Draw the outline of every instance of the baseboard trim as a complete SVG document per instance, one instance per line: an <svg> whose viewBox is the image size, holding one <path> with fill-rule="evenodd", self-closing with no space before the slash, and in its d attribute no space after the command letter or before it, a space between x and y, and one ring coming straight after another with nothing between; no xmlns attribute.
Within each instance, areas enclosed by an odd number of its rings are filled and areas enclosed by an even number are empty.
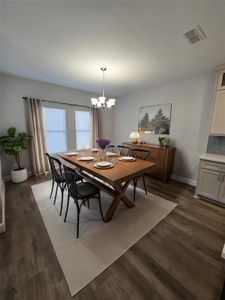
<svg viewBox="0 0 225 300"><path fill-rule="evenodd" d="M10 175L8 176L4 176L3 178L4 182L8 182L11 181L11 176Z"/></svg>
<svg viewBox="0 0 225 300"><path fill-rule="evenodd" d="M178 176L174 174L171 176L171 178L180 182L188 184L192 186L196 186L197 184L197 180L191 179L186 177Z"/></svg>

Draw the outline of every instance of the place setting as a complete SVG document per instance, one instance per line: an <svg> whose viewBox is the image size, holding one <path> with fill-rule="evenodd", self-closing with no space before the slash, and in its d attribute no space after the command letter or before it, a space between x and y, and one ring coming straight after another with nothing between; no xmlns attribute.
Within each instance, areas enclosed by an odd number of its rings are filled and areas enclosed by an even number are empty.
<svg viewBox="0 0 225 300"><path fill-rule="evenodd" d="M81 157L77 160L84 161L86 162L87 161L92 161L96 160L94 157L90 156L82 156L84 157Z"/></svg>
<svg viewBox="0 0 225 300"><path fill-rule="evenodd" d="M136 158L131 156L123 156L119 158L120 161L127 162L132 162L136 161Z"/></svg>
<svg viewBox="0 0 225 300"><path fill-rule="evenodd" d="M71 156L78 156L78 152L66 152L68 153L63 153L64 155Z"/></svg>
<svg viewBox="0 0 225 300"><path fill-rule="evenodd" d="M89 156L82 156L84 157L79 157L77 160L84 162L88 164L88 163L92 163L96 161L97 159L95 157Z"/></svg>
<svg viewBox="0 0 225 300"><path fill-rule="evenodd" d="M106 156L111 157L117 157L120 155L117 153L108 151L107 153L106 151Z"/></svg>
<svg viewBox="0 0 225 300"><path fill-rule="evenodd" d="M102 161L95 163L93 166L98 169L109 169L114 167L114 164L108 161Z"/></svg>

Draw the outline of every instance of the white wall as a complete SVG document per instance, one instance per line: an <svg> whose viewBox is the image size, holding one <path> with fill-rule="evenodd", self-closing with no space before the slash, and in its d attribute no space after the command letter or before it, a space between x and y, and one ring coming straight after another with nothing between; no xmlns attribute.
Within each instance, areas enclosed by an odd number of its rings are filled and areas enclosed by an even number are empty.
<svg viewBox="0 0 225 300"><path fill-rule="evenodd" d="M0 135L11 126L15 126L20 131L26 131L26 123L23 97L25 96L30 97L68 103L85 105L90 106L90 97L93 97L93 93L84 92L79 90L59 86L42 82L35 81L7 75L2 75L2 97L0 100L0 112L2 129L0 127ZM107 137L111 139L113 134L112 127L113 118L112 117L112 111L102 111L101 116L101 136ZM12 157L4 156L3 163L3 175L8 176L13 163ZM22 156L22 164L30 170L30 161L28 153L24 152Z"/></svg>
<svg viewBox="0 0 225 300"><path fill-rule="evenodd" d="M162 103L172 103L172 109L171 132L170 137L172 142L176 148L176 153L174 169L174 175L187 178L193 181L197 178L198 160L198 155L206 150L214 88L216 78L215 73L205 75L184 80L161 86L157 86L129 95L119 98L113 110L105 110L101 115L101 136L107 138L111 139L113 143L117 144L128 140L129 134L132 130L137 130L139 107L144 106ZM2 83L3 91L0 101L0 120L3 130L0 129L0 134L10 126L15 126L21 131L26 130L26 125L23 96L28 96L43 99L60 101L85 105L89 105L89 99L93 94L73 89L31 80L6 75L2 75ZM8 176L12 165L12 159L4 156L3 163L3 172L4 176ZM151 143L157 143L158 136L143 135L141 139ZM29 155L25 152L22 157L22 161L26 167L30 168Z"/></svg>
<svg viewBox="0 0 225 300"><path fill-rule="evenodd" d="M139 107L163 103L172 103L172 109L170 135L171 142L176 148L175 162L173 174L188 182L194 184L197 177L198 167L198 155L206 151L208 136L211 109L213 101L214 88L216 79L216 74L213 73L184 80L161 86L157 86L138 92L134 94L121 97L116 103L114 117L114 139L117 144L129 140L129 133L132 131L137 131L138 125L138 117ZM150 143L158 144L158 135L143 134L140 139Z"/></svg>

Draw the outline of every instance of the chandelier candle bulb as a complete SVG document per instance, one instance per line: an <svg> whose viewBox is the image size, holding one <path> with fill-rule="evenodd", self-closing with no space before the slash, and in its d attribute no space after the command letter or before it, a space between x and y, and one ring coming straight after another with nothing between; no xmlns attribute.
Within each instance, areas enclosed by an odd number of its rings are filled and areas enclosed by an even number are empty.
<svg viewBox="0 0 225 300"><path fill-rule="evenodd" d="M108 100L108 102L112 105L110 106L114 106L115 105L116 99L111 98L111 99Z"/></svg>
<svg viewBox="0 0 225 300"><path fill-rule="evenodd" d="M98 98L98 99L100 103L104 105L105 101L105 97L103 96L101 97Z"/></svg>
<svg viewBox="0 0 225 300"><path fill-rule="evenodd" d="M91 98L92 105L97 105L98 101L98 99L96 98Z"/></svg>

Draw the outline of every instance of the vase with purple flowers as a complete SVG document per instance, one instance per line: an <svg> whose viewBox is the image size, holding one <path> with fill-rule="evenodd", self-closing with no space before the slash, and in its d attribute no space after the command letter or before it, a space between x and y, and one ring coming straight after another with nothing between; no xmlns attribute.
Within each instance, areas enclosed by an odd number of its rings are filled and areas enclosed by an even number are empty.
<svg viewBox="0 0 225 300"><path fill-rule="evenodd" d="M105 161L106 159L106 148L110 143L111 141L107 139L102 138L98 138L96 141L96 142L98 145L100 149L99 152L99 160L101 161Z"/></svg>

